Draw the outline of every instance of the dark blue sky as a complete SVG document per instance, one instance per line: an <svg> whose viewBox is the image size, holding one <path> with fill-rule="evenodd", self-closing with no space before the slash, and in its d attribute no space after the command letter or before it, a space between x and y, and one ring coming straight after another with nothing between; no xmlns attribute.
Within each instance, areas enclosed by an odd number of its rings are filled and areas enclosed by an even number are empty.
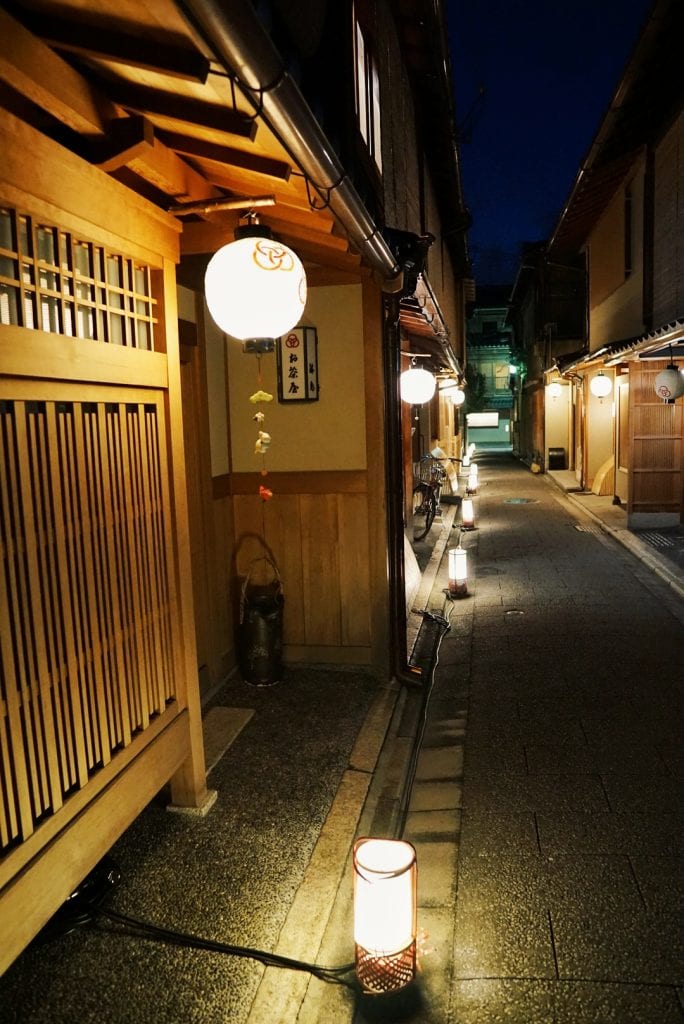
<svg viewBox="0 0 684 1024"><path fill-rule="evenodd" d="M588 149L651 8L651 0L444 0L449 18L452 68L456 94L456 117L459 124L466 118L482 84L486 93L473 122L471 141L461 143L461 163L465 201L474 219L469 242L478 284L512 282L521 242L541 240L550 234L568 196L581 161Z"/></svg>

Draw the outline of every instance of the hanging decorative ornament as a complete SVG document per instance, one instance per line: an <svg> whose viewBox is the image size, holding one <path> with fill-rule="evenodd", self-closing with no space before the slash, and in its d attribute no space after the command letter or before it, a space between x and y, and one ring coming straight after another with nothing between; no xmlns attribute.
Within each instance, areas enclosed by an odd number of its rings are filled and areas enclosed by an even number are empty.
<svg viewBox="0 0 684 1024"><path fill-rule="evenodd" d="M250 396L249 401L254 404L260 403L271 402L273 399L273 395L260 389Z"/></svg>
<svg viewBox="0 0 684 1024"><path fill-rule="evenodd" d="M684 375L677 367L674 363L671 363L656 376L654 384L656 394L666 402L672 403L684 393Z"/></svg>
<svg viewBox="0 0 684 1024"><path fill-rule="evenodd" d="M265 338L278 338L290 331L299 321L305 308L307 293L306 275L298 256L287 246L274 240L268 228L255 223L236 229L236 240L220 248L209 261L205 275L205 294L208 309L217 326L226 333L242 341Z"/></svg>
<svg viewBox="0 0 684 1024"><path fill-rule="evenodd" d="M262 456L262 465L260 471L261 477L265 477L269 474L265 464L265 455L271 443L271 434L262 428L265 421L265 413L259 409L252 418L259 428L253 454ZM257 353L257 380L258 390L250 396L250 402L254 404L267 403L273 401L273 395L262 389L262 376L261 355ZM264 503L273 497L273 491L260 484L259 495Z"/></svg>
<svg viewBox="0 0 684 1024"><path fill-rule="evenodd" d="M258 433L258 437L255 443L255 454L265 454L271 442L271 438L270 434L261 430Z"/></svg>

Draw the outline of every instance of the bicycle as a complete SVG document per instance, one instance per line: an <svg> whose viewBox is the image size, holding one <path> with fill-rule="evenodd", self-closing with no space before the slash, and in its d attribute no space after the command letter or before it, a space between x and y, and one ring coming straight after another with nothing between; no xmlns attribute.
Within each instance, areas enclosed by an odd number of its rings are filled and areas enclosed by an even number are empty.
<svg viewBox="0 0 684 1024"><path fill-rule="evenodd" d="M440 462L429 455L422 457L419 464L420 481L413 489L412 514L413 542L422 540L427 536L435 517L439 503L442 484L445 478L446 474Z"/></svg>

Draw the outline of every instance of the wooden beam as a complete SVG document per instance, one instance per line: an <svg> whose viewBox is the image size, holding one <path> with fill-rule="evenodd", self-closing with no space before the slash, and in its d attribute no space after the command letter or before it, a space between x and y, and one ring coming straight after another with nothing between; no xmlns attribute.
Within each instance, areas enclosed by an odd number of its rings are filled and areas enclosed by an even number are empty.
<svg viewBox="0 0 684 1024"><path fill-rule="evenodd" d="M263 176L237 167L200 161L202 171L210 182L220 188L233 194L244 196L262 194L266 185ZM303 179L292 176L287 185L275 179L269 180L267 191L275 196L277 203L282 203L307 214L312 214Z"/></svg>
<svg viewBox="0 0 684 1024"><path fill-rule="evenodd" d="M114 30L107 26L98 26L48 15L43 10L38 17L33 11L21 17L33 33L43 39L46 43L59 49L92 58L115 61L130 66L157 72L174 77L205 83L210 69L210 61L196 50L178 46L160 39L153 40Z"/></svg>
<svg viewBox="0 0 684 1024"><path fill-rule="evenodd" d="M304 251L312 255L316 262L324 262L334 254L345 258L345 266L352 269L359 260L348 252L348 243L343 239L333 235L309 230L283 220L279 220L266 213L261 213L260 222L272 228L276 237L299 253ZM186 223L183 228L182 245L182 254L186 255L214 252L223 245L233 240L235 229L238 223L238 215L222 218L221 223Z"/></svg>
<svg viewBox="0 0 684 1024"><path fill-rule="evenodd" d="M154 142L154 129L150 121L140 116L130 116L116 119L112 122L107 136L90 148L90 161L102 170L108 172L114 171L139 156L151 152Z"/></svg>
<svg viewBox="0 0 684 1024"><path fill-rule="evenodd" d="M114 101L128 110L146 115L156 115L168 121L200 126L253 141L256 135L257 126L256 121L233 109L221 104L205 102L173 93L136 85L119 80L115 82L108 82L108 91Z"/></svg>
<svg viewBox="0 0 684 1024"><path fill-rule="evenodd" d="M189 202L219 197L223 193L207 181L205 177L155 138L151 150L147 150L127 163L129 168L145 180L175 199Z"/></svg>
<svg viewBox="0 0 684 1024"><path fill-rule="evenodd" d="M292 168L287 162L211 142L181 133L171 132L160 132L159 136L165 144L180 154L211 161L221 164L226 164L287 182L290 176Z"/></svg>
<svg viewBox="0 0 684 1024"><path fill-rule="evenodd" d="M91 135L105 134L108 122L118 114L113 104L99 93L77 72L5 11L0 8L0 78L22 95L76 132Z"/></svg>

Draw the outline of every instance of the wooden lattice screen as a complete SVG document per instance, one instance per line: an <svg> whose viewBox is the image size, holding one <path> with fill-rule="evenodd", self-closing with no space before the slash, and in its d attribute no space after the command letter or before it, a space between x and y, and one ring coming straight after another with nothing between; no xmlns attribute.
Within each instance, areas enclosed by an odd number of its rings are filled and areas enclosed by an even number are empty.
<svg viewBox="0 0 684 1024"><path fill-rule="evenodd" d="M175 698L172 665L171 584L168 542L170 527L162 394L156 392L90 388L87 401L76 401L73 386L50 387L51 399L2 397L17 394L16 385L0 392L0 850L25 840L45 817L56 812L165 708Z"/></svg>

